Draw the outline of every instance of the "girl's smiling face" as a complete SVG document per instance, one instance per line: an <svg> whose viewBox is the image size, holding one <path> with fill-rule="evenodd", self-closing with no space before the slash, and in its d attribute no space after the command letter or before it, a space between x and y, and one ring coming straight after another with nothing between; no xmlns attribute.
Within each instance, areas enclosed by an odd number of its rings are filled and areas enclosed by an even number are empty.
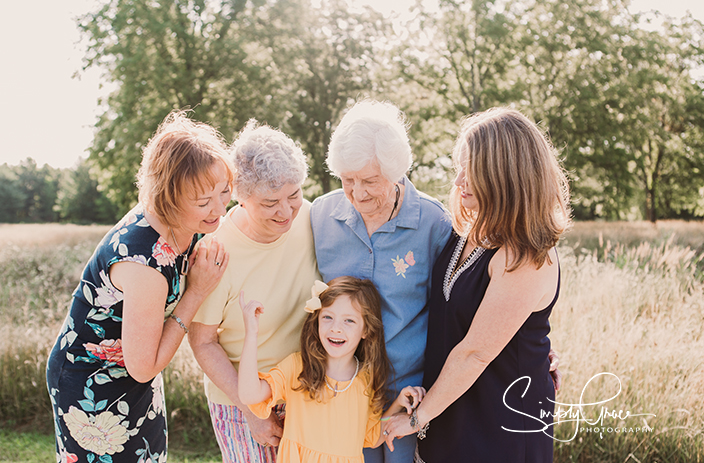
<svg viewBox="0 0 704 463"><path fill-rule="evenodd" d="M320 309L318 316L318 331L321 342L330 359L352 359L359 343L365 336L364 322L361 310L352 301L348 295L341 295L329 306Z"/></svg>

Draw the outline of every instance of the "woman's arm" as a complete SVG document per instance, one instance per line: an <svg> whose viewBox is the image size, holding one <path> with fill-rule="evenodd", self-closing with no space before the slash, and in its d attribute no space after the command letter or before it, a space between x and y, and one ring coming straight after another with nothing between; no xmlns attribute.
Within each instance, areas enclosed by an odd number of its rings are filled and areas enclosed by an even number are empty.
<svg viewBox="0 0 704 463"><path fill-rule="evenodd" d="M257 351L257 340L259 324L259 317L264 309L260 302L253 300L248 303L244 304L244 292L240 292L240 306L242 309L245 328L245 336L242 353L240 359L238 377L239 381L238 390L240 400L247 405L260 403L271 398L272 392L268 383L258 378Z"/></svg>
<svg viewBox="0 0 704 463"><path fill-rule="evenodd" d="M469 389L483 371L505 347L532 313L544 309L554 297L557 283L557 266L545 264L539 269L528 263L509 273L505 271L506 258L502 248L494 255L489 267L490 281L487 290L466 336L449 354L438 378L423 400L416 412L418 428L421 428L437 416ZM389 447L393 449L392 441L394 437L401 437L419 431L410 427L410 421L407 415L401 413L390 418L386 429L389 433L387 440ZM557 262L554 254L551 262Z"/></svg>
<svg viewBox="0 0 704 463"><path fill-rule="evenodd" d="M283 430L280 422L273 412L266 420L260 419L253 414L246 405L240 401L238 390L238 373L218 340L218 325L206 325L196 322L192 322L189 333L189 342L195 357L203 371L208 377L241 411L245 416L253 438L262 445L278 446Z"/></svg>
<svg viewBox="0 0 704 463"><path fill-rule="evenodd" d="M110 269L110 277L115 287L123 292L122 346L126 369L133 378L141 383L149 381L165 368L176 352L186 332L174 319L170 318L164 321L164 309L168 292L168 282L157 270L134 262L121 262L112 265ZM186 326L190 324L200 305L219 282L229 257L217 242L213 242L209 247L201 246L193 259L192 271L189 275L189 284L174 312ZM223 263L220 267L213 264L216 260Z"/></svg>

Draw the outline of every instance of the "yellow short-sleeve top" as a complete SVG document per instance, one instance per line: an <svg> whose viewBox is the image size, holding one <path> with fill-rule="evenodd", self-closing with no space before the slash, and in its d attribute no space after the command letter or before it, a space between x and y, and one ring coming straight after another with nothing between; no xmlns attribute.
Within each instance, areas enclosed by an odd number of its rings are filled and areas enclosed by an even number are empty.
<svg viewBox="0 0 704 463"><path fill-rule="evenodd" d="M333 397L332 392L326 389L322 403L315 401L306 392L293 390L300 384L297 378L303 368L300 353L293 353L268 373L260 373L260 377L268 382L272 390L272 398L257 405L251 405L250 409L261 418L267 418L271 407L281 400L286 401L286 412L283 435L280 442L276 462L285 463L364 463L362 448L373 446L379 438L381 429L381 412L373 413L370 398L365 392L368 386L368 375L362 372L354 378L349 388ZM338 382L328 379L331 384L336 384L341 389L346 388L349 382Z"/></svg>

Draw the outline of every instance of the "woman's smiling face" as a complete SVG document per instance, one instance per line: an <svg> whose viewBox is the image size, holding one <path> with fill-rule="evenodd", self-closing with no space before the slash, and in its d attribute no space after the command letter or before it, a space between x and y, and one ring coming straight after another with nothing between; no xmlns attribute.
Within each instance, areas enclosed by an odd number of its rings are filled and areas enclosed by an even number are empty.
<svg viewBox="0 0 704 463"><path fill-rule="evenodd" d="M302 205L303 199L300 184L286 184L277 191L255 192L241 203L247 214L247 227L256 241L267 242L273 242L289 230Z"/></svg>
<svg viewBox="0 0 704 463"><path fill-rule="evenodd" d="M461 153L459 159L459 165L454 183L460 190L461 202L466 209L474 211L478 211L478 202L475 196L469 179L467 175L469 157L466 148Z"/></svg>
<svg viewBox="0 0 704 463"><path fill-rule="evenodd" d="M353 172L345 172L340 175L343 190L347 198L359 213L363 215L373 215L383 210L389 203L395 192L394 183L389 180L383 175L377 162L371 162L361 169Z"/></svg>

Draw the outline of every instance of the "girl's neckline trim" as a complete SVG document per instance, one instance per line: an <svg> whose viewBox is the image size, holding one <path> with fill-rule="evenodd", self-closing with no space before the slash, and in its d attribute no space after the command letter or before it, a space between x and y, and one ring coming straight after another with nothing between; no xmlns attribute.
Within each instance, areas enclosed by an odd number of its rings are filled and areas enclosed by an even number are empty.
<svg viewBox="0 0 704 463"><path fill-rule="evenodd" d="M346 392L351 386L358 374L359 370L359 362L358 357L354 356L356 363L356 367L355 372L351 379L349 380L349 384L344 388L340 390L337 389L337 387L340 383L344 383L348 381L336 381L335 387L333 388L328 381L328 377L326 374L324 379L327 387L329 389L333 392L333 397L336 397L338 393Z"/></svg>
<svg viewBox="0 0 704 463"><path fill-rule="evenodd" d="M452 255L448 266L446 270L445 277L443 283L443 292L446 302L449 302L452 289L455 283L463 272L473 266L473 265L486 250L484 247L480 246L475 247L470 254L460 266L455 270L459 259L465 246L467 239L465 236L460 236Z"/></svg>

